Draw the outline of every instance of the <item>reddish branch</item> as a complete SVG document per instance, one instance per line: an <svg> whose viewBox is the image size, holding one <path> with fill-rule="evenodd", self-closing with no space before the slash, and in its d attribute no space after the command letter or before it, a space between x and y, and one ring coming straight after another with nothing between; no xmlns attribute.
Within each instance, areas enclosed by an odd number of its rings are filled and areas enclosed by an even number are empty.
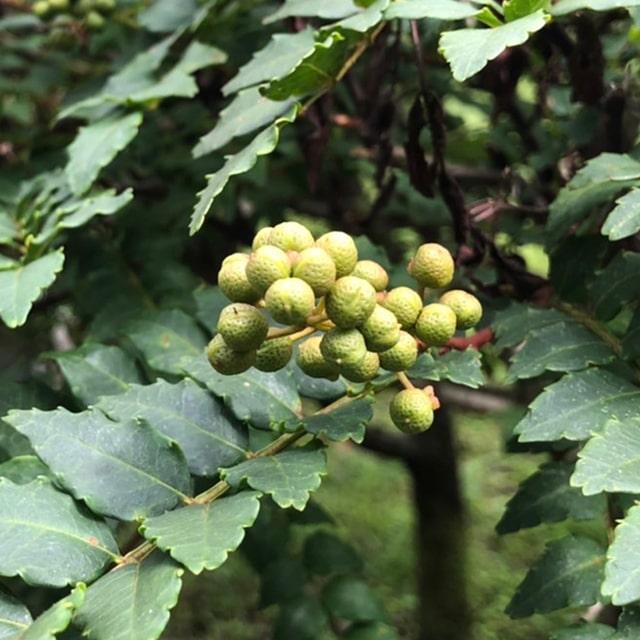
<svg viewBox="0 0 640 640"><path fill-rule="evenodd" d="M469 337L455 337L450 339L443 351L447 351L452 349L459 350L465 350L468 348L479 349L484 345L492 341L494 335L491 328L487 327L477 332L473 335Z"/></svg>

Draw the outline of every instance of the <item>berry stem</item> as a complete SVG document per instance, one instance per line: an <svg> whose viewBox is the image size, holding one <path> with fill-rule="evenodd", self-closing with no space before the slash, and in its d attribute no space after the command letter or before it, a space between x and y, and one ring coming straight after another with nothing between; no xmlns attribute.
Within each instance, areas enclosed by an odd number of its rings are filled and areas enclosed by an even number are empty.
<svg viewBox="0 0 640 640"><path fill-rule="evenodd" d="M304 330L304 329L299 326L288 326L286 327L274 327L270 328L267 336L267 340L274 339L282 337L294 335Z"/></svg>
<svg viewBox="0 0 640 640"><path fill-rule="evenodd" d="M408 377L405 372L397 372L396 375L397 378L405 389L415 389L415 387Z"/></svg>

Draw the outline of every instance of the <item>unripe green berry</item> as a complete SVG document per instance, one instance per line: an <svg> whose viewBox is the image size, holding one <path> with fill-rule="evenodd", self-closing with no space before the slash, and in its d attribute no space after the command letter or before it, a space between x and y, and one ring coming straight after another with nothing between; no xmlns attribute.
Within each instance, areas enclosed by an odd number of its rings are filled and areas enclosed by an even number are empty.
<svg viewBox="0 0 640 640"><path fill-rule="evenodd" d="M224 258L221 266L225 267L224 266L231 263L236 261L244 263L245 267L248 262L250 256L247 254L236 252Z"/></svg>
<svg viewBox="0 0 640 640"><path fill-rule="evenodd" d="M257 352L255 366L258 370L266 372L275 372L285 367L290 360L293 352L293 348L292 341L287 336L283 337L266 340Z"/></svg>
<svg viewBox="0 0 640 640"><path fill-rule="evenodd" d="M338 278L348 275L352 272L358 260L358 251L354 241L348 234L340 231L332 231L323 235L316 241L316 245L326 251L332 258L336 266L336 273Z"/></svg>
<svg viewBox="0 0 640 640"><path fill-rule="evenodd" d="M291 270L291 266L288 255L282 250L274 246L266 245L259 248L252 253L246 267L246 274L249 281L254 288L263 294L277 280L289 277Z"/></svg>
<svg viewBox="0 0 640 640"><path fill-rule="evenodd" d="M399 339L401 327L395 315L387 309L377 304L370 316L360 328L366 342L367 347L370 351L379 352L387 350L394 346Z"/></svg>
<svg viewBox="0 0 640 640"><path fill-rule="evenodd" d="M361 333L356 329L345 329L335 328L327 332L323 337L320 344L320 349L323 356L328 362L340 366L347 364L355 364L364 358L367 352L365 341Z"/></svg>
<svg viewBox="0 0 640 640"><path fill-rule="evenodd" d="M312 288L317 296L322 296L335 284L336 272L335 264L329 255L322 249L318 247L311 247L302 251L297 257L294 263L293 272L293 276L301 279L308 283Z"/></svg>
<svg viewBox="0 0 640 640"><path fill-rule="evenodd" d="M251 284L247 278L245 266L248 262L238 259L236 259L222 266L218 274L218 285L225 296L234 302L256 303L262 295Z"/></svg>
<svg viewBox="0 0 640 640"><path fill-rule="evenodd" d="M298 365L305 374L315 378L324 378L334 380L338 378L339 372L337 366L327 361L323 355L320 348L322 337L318 336L312 336L303 342L299 347L296 360Z"/></svg>
<svg viewBox="0 0 640 640"><path fill-rule="evenodd" d="M457 329L463 330L468 329L476 325L482 317L483 310L480 302L474 295L462 290L451 290L442 295L440 299L440 303L447 305L454 311L457 319Z"/></svg>
<svg viewBox="0 0 640 640"><path fill-rule="evenodd" d="M95 11L91 11L85 16L86 23L89 28L93 30L99 30L103 28L105 24L105 19L99 12Z"/></svg>
<svg viewBox="0 0 640 640"><path fill-rule="evenodd" d="M328 317L340 328L353 328L364 323L371 314L376 304L376 292L372 285L366 281L353 276L344 276L336 281L326 297L326 309Z"/></svg>
<svg viewBox="0 0 640 640"><path fill-rule="evenodd" d="M224 308L220 314L217 327L218 332L222 335L227 345L234 350L242 352L256 350L263 343L267 336L269 325L263 314L256 307L242 303L235 303Z"/></svg>
<svg viewBox="0 0 640 640"><path fill-rule="evenodd" d="M45 16L51 9L51 6L47 0L39 0L33 4L32 9L33 13L38 16L41 17Z"/></svg>
<svg viewBox="0 0 640 640"><path fill-rule="evenodd" d="M397 394L392 400L390 404L390 416L395 426L400 430L406 433L411 434L419 433L428 429L433 424L433 408L431 399L422 389L404 389Z"/></svg>
<svg viewBox="0 0 640 640"><path fill-rule="evenodd" d="M82 14L87 14L95 8L95 0L78 0L74 8L78 12Z"/></svg>
<svg viewBox="0 0 640 640"><path fill-rule="evenodd" d="M401 330L399 339L393 347L380 353L380 364L385 370L395 372L404 371L410 369L416 362L418 354L417 344L413 336Z"/></svg>
<svg viewBox="0 0 640 640"><path fill-rule="evenodd" d="M377 376L380 366L380 361L378 353L367 352L364 358L355 363L346 363L340 366L340 373L348 380L355 382L366 382L373 379Z"/></svg>
<svg viewBox="0 0 640 640"><path fill-rule="evenodd" d="M411 329L414 325L423 307L423 303L421 298L417 292L407 287L397 287L387 293L382 303L385 308L393 312L403 329Z"/></svg>
<svg viewBox="0 0 640 640"><path fill-rule="evenodd" d="M444 346L455 334L457 321L456 316L451 308L443 304L436 303L425 306L419 316L415 326L415 331L418 338L428 346Z"/></svg>
<svg viewBox="0 0 640 640"><path fill-rule="evenodd" d="M254 237L252 245L253 252L254 251L261 247L269 244L269 238L272 231L274 227L267 226L269 227L264 227L258 231Z"/></svg>
<svg viewBox="0 0 640 640"><path fill-rule="evenodd" d="M389 283L389 277L385 269L375 261L369 260L362 260L357 262L351 274L352 275L363 279L369 282L378 292L383 291L386 289Z"/></svg>
<svg viewBox="0 0 640 640"><path fill-rule="evenodd" d="M312 289L305 281L298 278L287 278L276 281L270 286L265 295L266 308L276 321L284 324L299 325L305 324L306 319L311 313L315 306L315 296Z"/></svg>
<svg viewBox="0 0 640 640"><path fill-rule="evenodd" d="M301 224L297 222L283 222L274 227L269 236L269 244L277 247L286 252L291 251L300 252L314 245L314 240L313 236L309 230Z"/></svg>
<svg viewBox="0 0 640 640"><path fill-rule="evenodd" d="M100 11L109 12L113 11L117 6L116 0L95 0L95 4L96 8L100 10Z"/></svg>
<svg viewBox="0 0 640 640"><path fill-rule="evenodd" d="M247 370L255 363L256 355L255 351L238 352L230 348L226 343L222 335L217 334L210 342L207 348L207 354L209 361L216 371L224 375L233 375L241 373Z"/></svg>
<svg viewBox="0 0 640 640"><path fill-rule="evenodd" d="M56 11L66 11L69 7L69 0L47 0L51 8Z"/></svg>
<svg viewBox="0 0 640 640"><path fill-rule="evenodd" d="M454 272L454 262L452 256L446 248L436 243L428 243L420 246L409 266L409 272L418 282L422 286L430 288L441 288L450 284L453 278Z"/></svg>

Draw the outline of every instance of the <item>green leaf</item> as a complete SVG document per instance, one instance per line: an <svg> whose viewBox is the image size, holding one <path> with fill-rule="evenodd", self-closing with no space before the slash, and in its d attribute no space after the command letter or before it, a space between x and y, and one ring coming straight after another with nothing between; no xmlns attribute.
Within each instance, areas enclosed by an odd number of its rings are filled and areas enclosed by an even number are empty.
<svg viewBox="0 0 640 640"><path fill-rule="evenodd" d="M506 611L514 619L530 616L535 613L546 613L567 607L579 607L590 606L598 601L604 566L604 554L600 545L588 537L568 536L548 544L543 555L534 565L518 588Z"/></svg>
<svg viewBox="0 0 640 640"><path fill-rule="evenodd" d="M611 241L616 241L633 235L640 231L640 189L635 188L616 200L616 206L609 214L602 228L602 233L608 236Z"/></svg>
<svg viewBox="0 0 640 640"><path fill-rule="evenodd" d="M57 602L38 617L16 640L55 640L61 632L65 631L71 623L73 617L84 601L86 593L86 586L81 583L74 588L70 595Z"/></svg>
<svg viewBox="0 0 640 640"><path fill-rule="evenodd" d="M304 592L307 579L304 566L298 557L284 555L268 563L261 571L260 604L263 608L275 604L284 605L299 598L300 594Z"/></svg>
<svg viewBox="0 0 640 640"><path fill-rule="evenodd" d="M495 347L499 349L514 347L524 341L527 336L533 331L555 323L567 320L567 316L554 309L541 309L518 303L512 303L505 309L497 312L492 327L496 335Z"/></svg>
<svg viewBox="0 0 640 640"><path fill-rule="evenodd" d="M15 640L18 633L26 629L33 620L27 608L11 596L0 591L0 640Z"/></svg>
<svg viewBox="0 0 640 640"><path fill-rule="evenodd" d="M640 421L637 417L621 421L614 419L608 423L602 432L594 435L580 452L575 472L570 480L573 486L581 487L584 495L591 495L605 491L612 492L640 493Z"/></svg>
<svg viewBox="0 0 640 640"><path fill-rule="evenodd" d="M303 550L304 565L313 574L324 576L336 573L356 573L362 571L363 562L351 545L347 544L339 538L325 531L317 531L306 539Z"/></svg>
<svg viewBox="0 0 640 640"><path fill-rule="evenodd" d="M0 271L0 317L8 327L14 328L24 324L33 304L44 290L52 284L56 276L62 269L64 261L64 254L62 248L26 264L16 264L16 268Z"/></svg>
<svg viewBox="0 0 640 640"><path fill-rule="evenodd" d="M17 485L4 478L0 480L0 576L21 576L28 584L61 587L80 581L92 580L99 575L105 566L117 556L118 550L116 543L108 527L81 510L71 497L54 489L49 480L40 478L26 485Z"/></svg>
<svg viewBox="0 0 640 640"><path fill-rule="evenodd" d="M214 394L223 399L237 418L261 429L281 428L294 429L302 424L302 407L295 383L289 370L283 370L273 373L266 373L253 369L234 376L224 376L213 369L205 357L201 355L187 364L184 369L187 374L208 387Z"/></svg>
<svg viewBox="0 0 640 640"><path fill-rule="evenodd" d="M273 122L277 118L289 110L294 103L294 99L279 101L270 100L261 94L258 88L252 87L238 93L227 107L221 111L215 127L207 134L200 139L193 151L193 156L197 158L223 147L232 139L247 134Z"/></svg>
<svg viewBox="0 0 640 640"><path fill-rule="evenodd" d="M224 497L208 504L196 505L168 512L157 517L148 519L143 523L142 531L146 538L155 542L162 549L170 553L173 558L184 565L194 574L199 574L204 570L214 570L223 564L230 553L236 550L244 538L245 530L253 524L258 514L260 506L260 493L245 491L229 497Z"/></svg>
<svg viewBox="0 0 640 640"><path fill-rule="evenodd" d="M522 347L512 358L509 376L512 380L535 377L546 371L574 371L587 368L591 364L605 364L614 359L615 355L611 348L596 335L581 325L573 322L568 321L550 325L531 332Z"/></svg>
<svg viewBox="0 0 640 640"><path fill-rule="evenodd" d="M326 474L326 455L323 449L300 448L283 452L272 456L261 457L246 461L221 472L222 478L236 488L245 480L254 489L272 496L273 500L282 508L293 507L300 511L304 509L310 494L320 486L321 476Z"/></svg>
<svg viewBox="0 0 640 640"><path fill-rule="evenodd" d="M70 490L77 498L85 501L93 511L125 520L133 520L150 515L155 515L172 508L191 493L191 480L186 462L178 447L156 432L147 423L132 421L124 423L114 422L95 409L76 414L59 407L56 411L12 411L6 419L13 427L28 437L39 457L47 464L61 484Z"/></svg>
<svg viewBox="0 0 640 640"><path fill-rule="evenodd" d="M350 627L348 632L343 636L345 640L398 640L399 637L395 629L381 622L372 622L353 625Z"/></svg>
<svg viewBox="0 0 640 640"><path fill-rule="evenodd" d="M609 419L616 418L623 421L637 415L640 410L640 389L622 378L602 369L594 368L579 373L566 375L562 379L546 388L529 407L529 412L515 428L521 442L555 441L564 438L577 441L585 439L603 429Z"/></svg>
<svg viewBox="0 0 640 640"><path fill-rule="evenodd" d="M610 320L620 311L624 304L634 300L640 295L640 279L637 275L640 271L640 254L631 252L623 252L618 254L605 269L601 272L593 283L591 290L591 302L597 316L603 320Z"/></svg>
<svg viewBox="0 0 640 640"><path fill-rule="evenodd" d="M585 496L578 490L570 485L570 477L574 470L574 464L565 462L552 462L544 465L520 485L516 494L507 503L506 510L495 530L500 534L511 533L525 528L534 527L542 523L560 522L566 519L581 520L588 520L600 517L606 512L606 501L604 496Z"/></svg>
<svg viewBox="0 0 640 640"><path fill-rule="evenodd" d="M206 188L198 193L198 199L192 215L189 229L192 236L201 228L206 216L218 195L223 191L230 179L234 176L245 173L254 167L259 157L273 153L278 143L282 127L294 121L297 116L298 108L295 103L286 113L257 135L250 144L241 151L227 158L224 165L215 173L206 175L207 183Z"/></svg>
<svg viewBox="0 0 640 640"><path fill-rule="evenodd" d="M478 388L484 384L484 377L482 371L481 355L477 350L468 349L464 351L452 350L442 356L435 358L429 354L423 354L408 373L411 377L428 381L435 381L448 380L454 383L474 388Z"/></svg>
<svg viewBox="0 0 640 640"><path fill-rule="evenodd" d="M615 629L609 626L596 623L582 623L566 629L561 630L552 634L551 640L606 640L615 635Z"/></svg>
<svg viewBox="0 0 640 640"><path fill-rule="evenodd" d="M69 160L65 170L70 185L74 193L79 195L85 192L95 181L100 171L110 163L120 151L124 149L136 135L143 119L142 113L134 112L123 116L114 116L102 119L96 122L81 128L78 134L68 149Z"/></svg>
<svg viewBox="0 0 640 640"><path fill-rule="evenodd" d="M636 505L630 508L626 516L615 529L615 537L607 552L607 562L605 568L605 580L602 586L603 595L610 596L613 605L623 605L628 604L640 598L640 555L638 551L640 547L640 505Z"/></svg>
<svg viewBox="0 0 640 640"><path fill-rule="evenodd" d="M389 20L394 18L415 19L429 18L443 20L457 20L472 17L478 13L478 9L471 4L454 0L395 0L385 12L385 19Z"/></svg>
<svg viewBox="0 0 640 640"><path fill-rule="evenodd" d="M106 397L97 404L98 408L114 420L125 421L132 418L145 420L156 430L178 443L184 453L192 473L203 476L215 476L220 466L229 466L245 455L248 442L247 430L223 410L222 405L207 392L190 380L186 379L176 384L170 384L162 380L147 386L132 385L123 395Z"/></svg>
<svg viewBox="0 0 640 640"><path fill-rule="evenodd" d="M268 16L263 21L264 25L293 16L298 17L314 17L326 19L340 19L354 14L362 9L350 0L324 0L320 3L316 0L285 0L278 10Z"/></svg>
<svg viewBox="0 0 640 640"><path fill-rule="evenodd" d="M373 417L374 397L367 397L351 401L328 412L319 412L305 419L304 424L305 430L317 436L324 437L334 441L342 442L350 439L357 443L364 441L365 429Z"/></svg>
<svg viewBox="0 0 640 640"><path fill-rule="evenodd" d="M640 358L640 310L636 310L634 314L626 334L625 334L622 345L622 353L625 358L632 359Z"/></svg>
<svg viewBox="0 0 640 640"><path fill-rule="evenodd" d="M640 609L636 606L631 607L625 607L618 619L618 630L614 640L635 640L638 636L640 629Z"/></svg>
<svg viewBox="0 0 640 640"><path fill-rule="evenodd" d="M510 22L529 15L541 9L548 10L551 3L550 0L505 0L503 4L504 16L507 21Z"/></svg>
<svg viewBox="0 0 640 640"><path fill-rule="evenodd" d="M213 287L205 287L199 288L192 293L196 303L196 316L199 322L213 334L217 332L217 325L219 316L222 309L228 305L229 301L220 290L217 286Z"/></svg>
<svg viewBox="0 0 640 640"><path fill-rule="evenodd" d="M190 316L179 310L171 310L154 313L146 313L126 326L125 333L144 357L151 368L157 371L179 375L183 370L184 365L197 356L201 355L206 344L205 337L196 323Z"/></svg>
<svg viewBox="0 0 640 640"><path fill-rule="evenodd" d="M332 617L355 622L385 621L387 617L379 600L364 581L353 576L336 576L324 588L322 596L323 602Z"/></svg>
<svg viewBox="0 0 640 640"><path fill-rule="evenodd" d="M156 0L150 7L139 13L138 18L139 24L151 32L160 33L172 32L182 28L188 27L192 22L199 8L197 0L181 0L179 3L174 0Z"/></svg>
<svg viewBox="0 0 640 640"><path fill-rule="evenodd" d="M92 640L155 640L160 637L169 620L170 615L169 611L176 605L182 585L183 570L170 558L156 550L152 555L140 562L130 563L110 572L91 585L87 590L85 602L78 611L74 622L84 628L83 635Z"/></svg>
<svg viewBox="0 0 640 640"><path fill-rule="evenodd" d="M543 28L547 22L548 18L544 11L540 10L532 14L496 28L488 29L463 29L455 31L443 32L440 39L439 49L450 65L455 79L461 82L471 77L484 68L489 61L494 59L502 53L506 48L520 45L527 41L529 35Z"/></svg>
<svg viewBox="0 0 640 640"><path fill-rule="evenodd" d="M377 26L383 20L384 12L391 4L391 0L375 0L361 11L351 16L346 17L338 22L325 28L329 30L336 28L343 30L354 31L360 33L364 33ZM324 28L321 32L325 32Z"/></svg>
<svg viewBox="0 0 640 640"><path fill-rule="evenodd" d="M87 343L74 351L64 352L51 352L47 355L57 362L69 384L74 395L86 405L94 404L102 396L124 393L133 384L143 382L134 360L125 352L118 347Z"/></svg>
<svg viewBox="0 0 640 640"><path fill-rule="evenodd" d="M16 484L28 484L40 476L48 477L50 475L48 469L36 456L29 455L14 457L0 465L0 477L6 478Z"/></svg>
<svg viewBox="0 0 640 640"><path fill-rule="evenodd" d="M236 76L223 86L223 94L227 96L242 89L288 74L314 47L314 33L312 29L307 29L291 34L286 33L275 34L266 46L255 53L250 61L240 68Z"/></svg>
<svg viewBox="0 0 640 640"><path fill-rule="evenodd" d="M274 640L315 640L326 637L330 633L327 615L318 601L311 597L302 595L298 598L281 605L279 614L275 624L273 636Z"/></svg>
<svg viewBox="0 0 640 640"><path fill-rule="evenodd" d="M551 7L551 13L556 16L564 15L584 9L590 9L596 11L607 11L632 7L640 6L640 0L560 0Z"/></svg>

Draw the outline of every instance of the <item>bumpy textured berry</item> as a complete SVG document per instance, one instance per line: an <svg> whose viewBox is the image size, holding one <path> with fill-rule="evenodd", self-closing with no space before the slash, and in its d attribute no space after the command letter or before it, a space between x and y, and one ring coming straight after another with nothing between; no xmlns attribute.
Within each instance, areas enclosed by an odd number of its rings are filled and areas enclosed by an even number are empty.
<svg viewBox="0 0 640 640"><path fill-rule="evenodd" d="M393 347L379 354L381 366L388 371L398 372L408 370L416 363L418 352L416 341L409 333L401 330L399 339Z"/></svg>
<svg viewBox="0 0 640 640"><path fill-rule="evenodd" d="M302 325L315 307L315 297L312 289L305 281L298 278L287 278L276 281L270 286L265 295L266 308L277 322L293 325Z"/></svg>
<svg viewBox="0 0 640 640"><path fill-rule="evenodd" d="M348 380L355 382L365 382L373 379L377 376L380 366L380 360L378 353L368 352L359 362L340 365L340 373Z"/></svg>
<svg viewBox="0 0 640 640"><path fill-rule="evenodd" d="M218 334L210 341L207 349L207 353L209 361L214 368L220 373L224 375L233 375L241 373L247 370L255 363L256 357L256 351L239 352L232 349L227 345L222 335Z"/></svg>
<svg viewBox="0 0 640 640"><path fill-rule="evenodd" d="M262 295L251 284L247 278L245 266L248 262L238 259L223 265L218 274L218 285L225 296L234 302L256 303Z"/></svg>
<svg viewBox="0 0 640 640"><path fill-rule="evenodd" d="M320 336L312 336L302 343L299 348L296 360L298 365L304 373L315 378L326 378L332 380L338 379L339 371L336 365L327 361L321 351L320 346L322 339Z"/></svg>
<svg viewBox="0 0 640 640"><path fill-rule="evenodd" d="M284 337L271 339L264 342L257 352L256 357L255 367L260 370L266 372L274 372L279 370L286 366L292 357L293 349L292 341L286 336Z"/></svg>
<svg viewBox="0 0 640 640"><path fill-rule="evenodd" d="M407 287L397 287L387 293L382 304L384 307L393 312L403 329L411 329L414 325L423 307L422 300L417 292Z"/></svg>
<svg viewBox="0 0 640 640"><path fill-rule="evenodd" d="M316 241L316 245L326 251L332 258L336 266L337 278L350 274L353 270L358 260L358 250L351 236L341 231L332 231L323 235Z"/></svg>
<svg viewBox="0 0 640 640"><path fill-rule="evenodd" d="M428 243L420 246L409 266L409 272L418 282L422 286L432 288L441 288L450 284L453 278L454 270L454 262L452 256L446 248L436 243Z"/></svg>
<svg viewBox="0 0 640 640"><path fill-rule="evenodd" d="M293 276L301 279L308 283L313 289L315 294L319 296L326 294L328 290L332 287L336 279L336 269L335 264L329 255L322 249L318 247L311 247L304 250L298 255L293 268Z"/></svg>
<svg viewBox="0 0 640 640"><path fill-rule="evenodd" d="M252 245L253 252L254 251L263 246L270 244L269 239L271 233L274 227L265 227L259 230L254 237Z"/></svg>
<svg viewBox="0 0 640 640"><path fill-rule="evenodd" d="M455 334L457 321L456 316L451 308L443 304L436 303L425 306L419 316L415 326L415 330L417 337L429 346L441 346L446 344L449 340Z"/></svg>
<svg viewBox="0 0 640 640"><path fill-rule="evenodd" d="M223 308L218 321L217 329L224 339L227 345L234 350L242 352L256 350L266 339L269 327L266 319L258 309L248 304L236 303Z"/></svg>
<svg viewBox="0 0 640 640"><path fill-rule="evenodd" d="M370 351L379 352L387 350L394 346L399 339L401 327L395 315L387 309L377 304L370 316L360 328L366 342L367 347Z"/></svg>
<svg viewBox="0 0 640 640"><path fill-rule="evenodd" d="M347 364L355 364L364 358L367 352L365 341L361 333L356 329L344 329L336 328L327 332L323 337L320 344L320 349L323 356L328 362L340 366Z"/></svg>
<svg viewBox="0 0 640 640"><path fill-rule="evenodd" d="M283 222L274 227L269 236L269 244L277 247L286 252L291 251L300 252L314 245L314 240L313 236L309 230L301 224L297 222Z"/></svg>
<svg viewBox="0 0 640 640"><path fill-rule="evenodd" d="M245 267L248 262L250 255L238 252L228 255L230 256L225 257L222 263L223 267L228 264L235 262L241 262L245 264Z"/></svg>
<svg viewBox="0 0 640 640"><path fill-rule="evenodd" d="M351 274L350 275L358 277L367 281L379 292L385 290L389 283L389 277L385 269L375 261L369 260L362 260L357 262Z"/></svg>
<svg viewBox="0 0 640 640"><path fill-rule="evenodd" d="M406 433L413 434L422 432L428 429L433 423L433 410L431 398L421 389L406 389L399 392L392 400L390 406L390 416L395 426L400 430Z"/></svg>
<svg viewBox="0 0 640 640"><path fill-rule="evenodd" d="M291 269L289 258L283 250L274 246L264 245L253 252L246 266L246 274L249 281L254 288L263 294L277 280L289 277Z"/></svg>
<svg viewBox="0 0 640 640"><path fill-rule="evenodd" d="M353 328L364 323L371 314L376 304L376 292L372 285L366 281L353 276L346 276L337 280L325 298L327 315L340 328Z"/></svg>
<svg viewBox="0 0 640 640"><path fill-rule="evenodd" d="M462 290L452 290L445 293L440 299L440 303L447 305L454 311L457 319L457 328L462 330L471 328L477 324L482 317L483 310L480 302L474 295Z"/></svg>

